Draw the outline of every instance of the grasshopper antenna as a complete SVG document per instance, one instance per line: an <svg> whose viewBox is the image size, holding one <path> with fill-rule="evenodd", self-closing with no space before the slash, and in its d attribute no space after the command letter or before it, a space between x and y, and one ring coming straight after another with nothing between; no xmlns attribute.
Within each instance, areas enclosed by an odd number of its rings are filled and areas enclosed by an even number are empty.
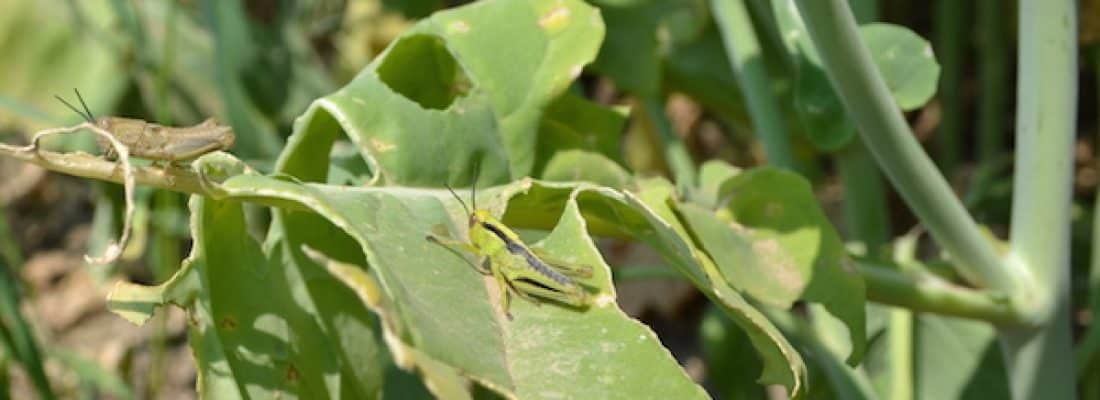
<svg viewBox="0 0 1100 400"><path fill-rule="evenodd" d="M469 219L472 217L470 210L467 205L448 184L443 184L446 188L452 195L463 207Z"/></svg>
<svg viewBox="0 0 1100 400"><path fill-rule="evenodd" d="M95 119L94 115L92 113L87 105L83 99L79 91L75 88L73 89L86 114L89 121L94 123Z"/></svg>
<svg viewBox="0 0 1100 400"><path fill-rule="evenodd" d="M64 104L73 111L90 123L95 122L77 108L72 105L58 95L54 95L55 98Z"/></svg>
<svg viewBox="0 0 1100 400"><path fill-rule="evenodd" d="M95 123L94 117L88 108L82 97L79 92L74 87L74 92L75 92L81 104L84 108L83 112L70 103L65 100L61 97L55 94L54 97L83 118L90 123Z"/></svg>
<svg viewBox="0 0 1100 400"><path fill-rule="evenodd" d="M474 164L473 179L471 193L471 201L474 209L477 210L476 201L476 195L477 183L479 176L480 168L480 160L476 160Z"/></svg>

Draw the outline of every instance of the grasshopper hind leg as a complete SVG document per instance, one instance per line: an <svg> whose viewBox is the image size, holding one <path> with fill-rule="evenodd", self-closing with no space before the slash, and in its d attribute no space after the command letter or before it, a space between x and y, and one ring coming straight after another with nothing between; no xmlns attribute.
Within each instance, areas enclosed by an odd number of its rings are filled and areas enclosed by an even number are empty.
<svg viewBox="0 0 1100 400"><path fill-rule="evenodd" d="M570 277L587 279L593 277L593 267L589 265L577 265L556 259L541 249L535 248L532 251L536 256L544 262L560 272Z"/></svg>

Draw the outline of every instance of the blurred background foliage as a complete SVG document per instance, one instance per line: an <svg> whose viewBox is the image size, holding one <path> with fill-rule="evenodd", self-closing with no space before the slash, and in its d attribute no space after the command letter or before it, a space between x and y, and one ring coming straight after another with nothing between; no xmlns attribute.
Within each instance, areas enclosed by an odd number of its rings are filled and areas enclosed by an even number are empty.
<svg viewBox="0 0 1100 400"><path fill-rule="evenodd" d="M910 258L937 254L920 236L902 236L916 221L881 179L816 61L799 21L785 1L745 0L734 10L702 0L593 0L607 24L606 36L595 62L588 66L568 96L553 105L556 114L599 122L600 141L566 130L539 139L539 149L591 151L638 175L679 175L712 158L746 168L768 162L797 171L812 181L818 199L856 253L897 257L897 243L905 239ZM233 126L238 138L233 153L261 171L270 171L294 123L311 102L342 87L417 20L464 2L436 0L5 0L0 11L0 140L20 143L36 130L79 122L79 117L52 98L79 89L95 114L140 118L168 125L190 125L211 116ZM84 267L79 257L87 247L94 255L118 229L122 189L44 173L0 159L0 262L4 267L0 313L4 346L0 361L0 395L81 398L187 398L193 396L194 373L183 332L186 320L176 312L138 330L102 310L105 288L120 275L138 282L161 282L178 267L188 244L184 196L146 189L141 191L135 240L119 265ZM1009 212L1015 11L1009 2L855 0L851 2L879 65L917 134L973 213L996 234L1003 235ZM978 323L869 306L867 359L855 370L836 362L842 351L835 327L775 315L775 322L808 359L815 398L897 398L896 387L909 386L917 399L1005 398L1005 380L992 329ZM689 286L644 266L658 258L622 243L603 244L610 264L642 267L617 270L622 308L652 326L692 377L717 398L759 398L777 393L755 383L762 367L746 336L722 314L713 311ZM1095 147L1100 46L1100 1L1082 1L1080 138L1075 156L1074 283L1078 331L1092 323L1086 305L1091 212L1098 176ZM549 179L569 179L568 157L557 167L544 150L535 155L533 175ZM50 144L60 149L94 151L91 138L77 137ZM419 384L396 372L386 383L426 396ZM746 36L755 41L757 54L736 54ZM614 107L615 112L584 110L585 100ZM738 71L729 60L749 57ZM920 57L929 41L935 57ZM333 163L341 163L341 148L335 149Z"/></svg>

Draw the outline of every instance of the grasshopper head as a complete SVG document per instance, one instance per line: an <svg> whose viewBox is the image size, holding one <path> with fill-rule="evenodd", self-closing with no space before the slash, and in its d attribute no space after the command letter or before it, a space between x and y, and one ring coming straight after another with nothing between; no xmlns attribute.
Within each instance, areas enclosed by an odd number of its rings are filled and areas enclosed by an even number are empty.
<svg viewBox="0 0 1100 400"><path fill-rule="evenodd" d="M481 209L475 210L470 215L468 223L469 223L469 227L473 228L480 223L485 222L496 222L496 219L488 210Z"/></svg>

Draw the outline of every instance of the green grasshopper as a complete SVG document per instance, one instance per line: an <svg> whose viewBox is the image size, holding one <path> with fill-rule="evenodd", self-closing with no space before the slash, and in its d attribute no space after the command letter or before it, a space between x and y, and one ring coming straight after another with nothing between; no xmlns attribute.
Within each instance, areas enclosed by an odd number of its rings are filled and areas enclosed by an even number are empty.
<svg viewBox="0 0 1100 400"><path fill-rule="evenodd" d="M476 176L471 195L472 211L450 186L445 186L462 206L468 217L468 242L455 241L428 235L427 239L456 252L464 252L482 258L481 266L471 263L476 270L484 275L493 275L500 290L502 302L501 307L509 320L513 319L510 309L510 294L513 293L537 305L544 299L578 308L584 308L590 304L590 294L572 278L591 278L593 269L589 266L573 266L568 263L556 261L539 250L529 248L516 234L486 210L476 208Z"/></svg>
<svg viewBox="0 0 1100 400"><path fill-rule="evenodd" d="M118 141L128 147L131 155L154 161L165 161L171 163L193 159L210 152L227 149L233 145L235 138L231 127L219 125L212 117L197 125L186 127L168 127L138 119L118 117L105 117L95 118L83 100L79 92L74 90L83 108L83 112L60 97L55 97L90 123L113 134ZM97 143L105 150L107 159L114 158L114 150L105 138L97 138Z"/></svg>

